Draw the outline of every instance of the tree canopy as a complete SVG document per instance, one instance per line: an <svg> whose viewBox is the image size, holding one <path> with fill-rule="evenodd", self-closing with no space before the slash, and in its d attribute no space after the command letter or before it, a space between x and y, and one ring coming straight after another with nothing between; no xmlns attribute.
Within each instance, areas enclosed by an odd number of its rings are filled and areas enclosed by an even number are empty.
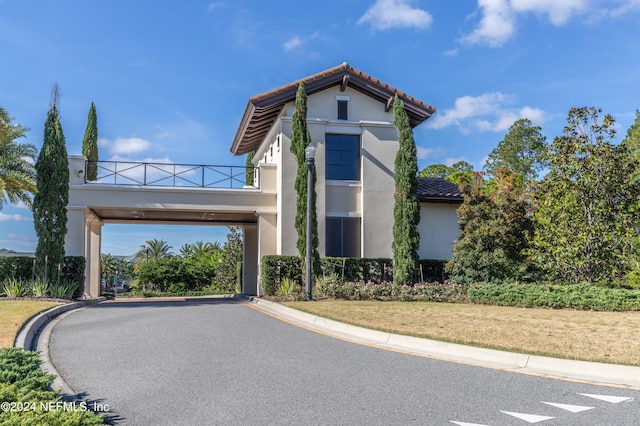
<svg viewBox="0 0 640 426"><path fill-rule="evenodd" d="M559 278L572 282L597 282L623 276L629 267L629 258L634 251L633 242L638 233L638 217L633 208L637 206L640 189L639 183L628 178L637 168L637 162L632 161L627 144L614 145L611 141L616 133L614 119L606 113L601 119L601 109L592 108L572 108L569 112L563 135L555 138L548 149L549 171L534 191L535 220L536 224L534 243L531 250L533 260L552 277Z"/></svg>
<svg viewBox="0 0 640 426"><path fill-rule="evenodd" d="M17 139L22 138L29 129L13 122L14 118L10 116L6 108L0 107L0 211L4 203L8 202L13 204L21 202L30 207L32 203L31 195L37 191L36 180L36 172L33 162L38 154L35 145L17 143Z"/></svg>
<svg viewBox="0 0 640 426"><path fill-rule="evenodd" d="M524 118L516 121L511 125L503 140L498 143L498 145L489 155L484 168L490 175L494 175L498 169L505 167L511 172L522 176L525 182L528 182L536 179L540 171L546 166L545 153L546 139L541 133L541 127L533 125L529 119Z"/></svg>
<svg viewBox="0 0 640 426"><path fill-rule="evenodd" d="M94 104L92 101L88 115L87 124L82 144L82 153L89 162L87 166L86 177L87 180L97 180L97 174L98 148L98 134L96 109Z"/></svg>

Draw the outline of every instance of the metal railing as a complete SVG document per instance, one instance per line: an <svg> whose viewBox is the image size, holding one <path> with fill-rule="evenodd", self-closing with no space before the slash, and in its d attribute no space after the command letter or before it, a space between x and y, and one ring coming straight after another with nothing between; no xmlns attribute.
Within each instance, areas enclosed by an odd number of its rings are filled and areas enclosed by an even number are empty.
<svg viewBox="0 0 640 426"><path fill-rule="evenodd" d="M84 181L88 184L105 184L182 187L223 188L258 188L258 168L241 166L198 165L190 164L157 163L117 161L85 161ZM95 170L97 179L88 179Z"/></svg>

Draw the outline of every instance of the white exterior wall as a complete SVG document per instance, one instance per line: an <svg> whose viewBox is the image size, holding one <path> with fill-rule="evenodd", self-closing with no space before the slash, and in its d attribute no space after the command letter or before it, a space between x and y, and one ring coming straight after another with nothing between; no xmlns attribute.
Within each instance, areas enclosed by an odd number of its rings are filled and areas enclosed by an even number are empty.
<svg viewBox="0 0 640 426"><path fill-rule="evenodd" d="M458 225L459 219L456 212L460 204L432 203L421 203L420 207L421 219L418 227L420 235L419 259L433 259L446 260L451 259L452 253L453 243L459 238L460 232Z"/></svg>
<svg viewBox="0 0 640 426"><path fill-rule="evenodd" d="M325 256L325 227L326 217L361 217L361 256L370 258L392 257L393 197L395 186L393 168L398 145L398 133L393 124L393 111L385 112L384 104L348 87L343 93L337 86L308 96L308 128L312 141L316 147L316 163L317 183L316 188L319 243L319 254ZM296 212L296 194L294 186L297 167L296 159L290 151L291 120L295 105L292 101L284 109L283 115L277 120L254 158L255 165L267 163L277 165L277 183L276 252L282 255L297 255L297 235L294 224ZM452 245L459 235L457 211L458 204L421 203L421 221L419 227L421 242L419 253L420 258L441 259L451 259ZM326 133L359 135L361 143L361 181L325 181L325 137ZM348 120L337 120L337 97L348 97Z"/></svg>

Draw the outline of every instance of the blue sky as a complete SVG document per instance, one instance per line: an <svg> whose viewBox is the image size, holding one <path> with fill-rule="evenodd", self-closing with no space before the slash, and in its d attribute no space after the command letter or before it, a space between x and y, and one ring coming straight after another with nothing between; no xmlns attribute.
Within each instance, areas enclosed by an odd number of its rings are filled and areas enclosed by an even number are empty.
<svg viewBox="0 0 640 426"><path fill-rule="evenodd" d="M176 2L163 0L112 1L60 0L50 2L27 0L0 0L0 51L4 59L0 71L0 102L19 123L30 128L25 141L42 147L43 127L54 82L61 88L61 118L69 154L79 155L90 103L97 106L100 159L207 164L244 164L244 158L235 157L228 151L249 97L345 62L437 108L437 114L413 131L419 152L419 167L465 160L481 170L484 160L517 118L527 117L540 126L549 141L561 134L569 107L596 106L617 118L620 139L632 123L640 103L640 0L353 0L310 2L285 0L277 2L233 0ZM154 238L164 239L177 251L185 242L225 240L226 228L104 225L102 251L124 255L134 253L144 241ZM0 212L0 248L33 252L37 242L29 209L6 204Z"/></svg>

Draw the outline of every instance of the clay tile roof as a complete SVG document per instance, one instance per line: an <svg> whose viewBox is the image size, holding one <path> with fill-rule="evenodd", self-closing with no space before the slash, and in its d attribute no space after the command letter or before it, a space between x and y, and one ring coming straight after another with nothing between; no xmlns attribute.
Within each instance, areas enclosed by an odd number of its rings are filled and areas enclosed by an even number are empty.
<svg viewBox="0 0 640 426"><path fill-rule="evenodd" d="M345 62L338 66L287 84L250 98L231 146L230 150L235 155L241 155L257 149L287 103L294 101L299 83L304 82L307 96L339 84L343 88L348 86L365 94L383 103L387 110L391 109L395 93L402 99L410 119L411 126L415 127L427 119L435 112L435 108L371 76L352 67Z"/></svg>
<svg viewBox="0 0 640 426"><path fill-rule="evenodd" d="M438 202L461 203L463 202L463 197L458 186L442 178L420 177L418 180L417 196L419 201L430 202Z"/></svg>

